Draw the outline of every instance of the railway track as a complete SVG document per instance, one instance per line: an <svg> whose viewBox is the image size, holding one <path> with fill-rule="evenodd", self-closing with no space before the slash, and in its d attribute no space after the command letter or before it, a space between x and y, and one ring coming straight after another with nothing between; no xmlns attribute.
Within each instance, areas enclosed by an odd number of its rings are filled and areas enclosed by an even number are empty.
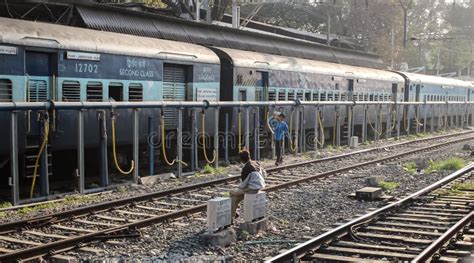
<svg viewBox="0 0 474 263"><path fill-rule="evenodd" d="M301 261L324 262L397 262L405 261L424 262L434 260L442 262L456 262L457 258L470 256L473 247L474 229L470 228L472 220L474 220L474 194L472 186L474 182L474 164L470 164L462 169L423 189L404 198L357 218L268 260L267 262L297 262ZM468 237L471 241L463 241L463 237Z"/></svg>
<svg viewBox="0 0 474 263"><path fill-rule="evenodd" d="M133 236L135 229L163 222L199 212L205 211L207 200L236 187L239 176L230 177L149 194L94 205L30 219L7 223L0 225L0 261L5 262L51 255L72 249L87 249L87 244L101 240ZM273 191L293 185L326 177L350 170L373 164L397 159L405 156L424 152L473 139L471 131L460 134L421 139L411 142L406 142L315 160L268 169L269 175L267 179L268 186L265 191ZM350 159L340 164L340 168L322 172L313 172L321 168L324 163L340 160ZM429 146L394 154L389 150L418 144L429 143ZM359 160L355 165L349 157L364 156L364 161ZM446 141L435 144L430 142L437 139ZM455 136L460 138L451 139Z"/></svg>

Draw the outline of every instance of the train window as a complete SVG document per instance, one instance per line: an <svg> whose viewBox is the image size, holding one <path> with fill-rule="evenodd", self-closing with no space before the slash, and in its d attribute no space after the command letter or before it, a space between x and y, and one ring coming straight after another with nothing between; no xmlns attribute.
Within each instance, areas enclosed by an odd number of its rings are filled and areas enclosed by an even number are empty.
<svg viewBox="0 0 474 263"><path fill-rule="evenodd" d="M346 101L347 100L346 93L342 92L340 94L340 100L342 101Z"/></svg>
<svg viewBox="0 0 474 263"><path fill-rule="evenodd" d="M303 100L303 92L302 91L298 91L297 94L297 99L302 100Z"/></svg>
<svg viewBox="0 0 474 263"><path fill-rule="evenodd" d="M136 83L138 84L130 84L129 89L129 101L143 101L143 88L142 84Z"/></svg>
<svg viewBox="0 0 474 263"><path fill-rule="evenodd" d="M295 99L295 95L294 91L288 91L288 101L294 100Z"/></svg>
<svg viewBox="0 0 474 263"><path fill-rule="evenodd" d="M278 100L281 101L285 101L286 99L286 94L285 90L279 90L278 95Z"/></svg>
<svg viewBox="0 0 474 263"><path fill-rule="evenodd" d="M87 83L86 92L86 100L89 101L94 101L99 102L103 101L103 97L102 90L103 90L102 83L100 82L89 82Z"/></svg>
<svg viewBox="0 0 474 263"><path fill-rule="evenodd" d="M326 94L326 100L329 101L333 101L334 99L334 92L332 91L327 91Z"/></svg>
<svg viewBox="0 0 474 263"><path fill-rule="evenodd" d="M369 96L369 101L374 101L374 96L375 95L371 94Z"/></svg>
<svg viewBox="0 0 474 263"><path fill-rule="evenodd" d="M339 101L340 99L340 93L338 91L334 91L333 94L334 94L334 98L333 96L334 101Z"/></svg>
<svg viewBox="0 0 474 263"><path fill-rule="evenodd" d="M81 92L80 83L77 81L64 81L62 84L62 100L66 102L76 102L81 100Z"/></svg>
<svg viewBox="0 0 474 263"><path fill-rule="evenodd" d="M239 101L247 101L247 94L246 90L239 90Z"/></svg>
<svg viewBox="0 0 474 263"><path fill-rule="evenodd" d="M12 102L13 98L12 97L12 84L11 80L7 79L0 79L0 102Z"/></svg>
<svg viewBox="0 0 474 263"><path fill-rule="evenodd" d="M268 100L271 101L276 101L277 97L276 99L276 94L275 90L269 90L268 95Z"/></svg>
<svg viewBox="0 0 474 263"><path fill-rule="evenodd" d="M327 91L322 91L320 94L320 101L326 101L327 99Z"/></svg>
<svg viewBox="0 0 474 263"><path fill-rule="evenodd" d="M306 91L305 94L305 100L307 101L311 101L312 95L311 97L311 92L310 91Z"/></svg>
<svg viewBox="0 0 474 263"><path fill-rule="evenodd" d="M314 91L313 94L313 101L319 101L320 97L319 99L319 91Z"/></svg>
<svg viewBox="0 0 474 263"><path fill-rule="evenodd" d="M110 83L109 86L108 98L117 101L123 101L123 84L121 83Z"/></svg>

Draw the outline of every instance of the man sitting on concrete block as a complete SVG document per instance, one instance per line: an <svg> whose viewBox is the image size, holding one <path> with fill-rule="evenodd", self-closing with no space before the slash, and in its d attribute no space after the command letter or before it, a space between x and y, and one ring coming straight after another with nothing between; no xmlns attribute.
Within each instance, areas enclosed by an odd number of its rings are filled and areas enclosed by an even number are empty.
<svg viewBox="0 0 474 263"><path fill-rule="evenodd" d="M241 161L244 165L241 172L241 182L238 189L234 190L230 192L230 196L232 200L231 211L232 218L236 218L236 213L237 207L244 197L244 194L255 194L265 187L265 184L263 175L264 171L256 161L251 160L249 150L242 150L239 154Z"/></svg>

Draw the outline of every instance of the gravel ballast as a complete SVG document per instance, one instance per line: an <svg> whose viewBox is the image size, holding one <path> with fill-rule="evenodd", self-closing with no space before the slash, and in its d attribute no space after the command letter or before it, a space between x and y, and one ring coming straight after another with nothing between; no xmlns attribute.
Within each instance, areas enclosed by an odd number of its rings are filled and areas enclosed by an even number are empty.
<svg viewBox="0 0 474 263"><path fill-rule="evenodd" d="M435 172L431 174L419 174L411 175L406 172L402 165L408 162L415 162L420 167L426 166L429 160L443 160L455 156L468 160L470 152L461 151L462 143L414 156L409 156L394 162L381 165L373 165L367 168L350 171L330 178L303 184L274 192L268 194L268 215L269 229L263 234L259 236L250 236L245 233L239 233L237 244L224 248L211 247L204 245L201 236L206 229L205 214L201 213L166 224L156 225L138 230L141 234L140 238L120 239L89 246L101 250L96 253L88 253L77 251L67 253L85 260L90 259L113 259L148 260L187 261L191 262L202 260L216 261L253 260L260 261L267 257L277 254L280 250L290 248L303 241L320 234L337 223L350 219L367 212L368 208L380 207L385 202L363 202L349 198L348 194L366 186L366 177L375 175L384 177L384 181L399 183L399 186L387 194L399 198L414 192L433 183L451 173L447 171Z"/></svg>

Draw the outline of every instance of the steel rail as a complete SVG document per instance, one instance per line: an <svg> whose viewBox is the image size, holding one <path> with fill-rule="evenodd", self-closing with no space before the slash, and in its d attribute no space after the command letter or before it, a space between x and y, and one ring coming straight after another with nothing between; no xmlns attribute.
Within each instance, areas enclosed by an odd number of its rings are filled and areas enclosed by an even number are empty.
<svg viewBox="0 0 474 263"><path fill-rule="evenodd" d="M465 216L454 225L450 228L441 236L411 261L413 263L423 262L427 262L431 258L436 255L441 248L467 226L474 220L474 211L472 211Z"/></svg>
<svg viewBox="0 0 474 263"><path fill-rule="evenodd" d="M442 179L400 200L385 206L355 219L320 235L280 254L266 261L267 262L288 262L302 257L310 251L317 249L321 246L330 242L336 238L349 233L352 227L374 219L381 214L393 210L406 204L418 197L426 194L442 186L467 173L474 169L474 163L472 163Z"/></svg>
<svg viewBox="0 0 474 263"><path fill-rule="evenodd" d="M100 203L85 207L81 207L48 215L41 216L34 218L0 224L0 234L8 233L20 228L30 227L35 225L46 224L51 221L58 222L62 217L66 219L70 217L84 215L93 212L101 211L110 209L110 207L118 207L126 205L133 202L138 202L156 198L164 197L175 194L198 189L215 185L221 184L238 180L240 176L236 175L228 177L212 180L189 185L177 188L139 195L127 198ZM272 167L265 170L270 173L305 165L314 164L346 158L360 154L379 151L384 149L398 147L406 145L434 140L466 135L469 134L474 133L474 131L465 131L467 132L456 133L413 140L382 146L347 153L323 158L290 164L282 166Z"/></svg>
<svg viewBox="0 0 474 263"><path fill-rule="evenodd" d="M162 215L158 215L147 219L118 226L88 234L61 240L42 245L15 251L6 254L0 255L0 261L5 262L21 259L30 258L46 254L53 254L58 250L74 247L78 244L94 241L99 236L119 234L125 231L143 227L163 222L168 220L175 219L191 214L206 211L207 204L201 204L193 207ZM385 158L373 160L365 163L346 167L323 173L318 174L307 178L300 179L264 189L264 191L270 192L292 185L343 172L366 165L373 164L402 157L411 154L425 151L468 140L472 140L472 136L426 147L416 150L390 156ZM95 205L101 207L106 210L111 208L111 203L124 205L130 203L130 199L114 201L104 204ZM182 188L163 191L169 194L178 191L182 191ZM16 221L11 224L6 224L14 228ZM188 189L195 187L195 185L184 187ZM144 196L139 196L138 199L143 200ZM214 181L225 181L227 178ZM152 194L148 194L149 198ZM474 164L469 167L472 168ZM393 203L391 206L395 206Z"/></svg>

